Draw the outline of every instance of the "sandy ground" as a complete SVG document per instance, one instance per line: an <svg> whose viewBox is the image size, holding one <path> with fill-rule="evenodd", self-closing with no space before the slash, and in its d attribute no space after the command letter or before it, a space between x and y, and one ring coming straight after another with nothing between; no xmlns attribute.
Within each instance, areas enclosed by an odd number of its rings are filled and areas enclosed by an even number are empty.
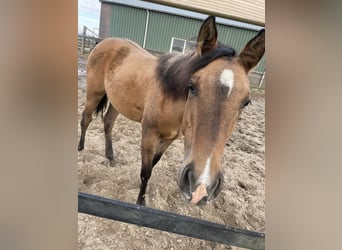
<svg viewBox="0 0 342 250"><path fill-rule="evenodd" d="M165 153L154 169L146 193L146 203L149 207L194 217L218 223L250 230L265 232L265 167L264 163L265 143L265 105L264 94L254 90L251 95L252 105L247 106L241 116L234 133L227 143L222 161L222 169L224 176L224 186L218 197L208 205L201 207L194 206L186 202L180 192L177 184L177 180L183 154L183 143L182 139L175 140ZM103 124L100 117L93 120L87 131L84 151L78 153L78 186L80 191L129 202L135 203L139 191L140 179L140 145L141 131L140 124L129 120L119 114L113 130L113 140L115 163L113 168L107 167L104 149L104 141ZM78 214L79 249L241 249L233 247L137 226L109 220L83 214ZM85 57L79 56L78 114L78 124L80 121L85 99Z"/></svg>

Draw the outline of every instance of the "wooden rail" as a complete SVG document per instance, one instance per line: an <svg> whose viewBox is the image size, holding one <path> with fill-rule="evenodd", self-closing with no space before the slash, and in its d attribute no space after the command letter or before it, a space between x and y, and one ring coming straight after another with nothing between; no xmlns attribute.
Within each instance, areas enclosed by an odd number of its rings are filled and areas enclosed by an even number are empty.
<svg viewBox="0 0 342 250"><path fill-rule="evenodd" d="M78 192L78 212L128 223L160 230L215 242L244 248L260 250L265 249L265 234L261 233L227 226L186 216L167 212L134 204L119 201L84 193Z"/></svg>

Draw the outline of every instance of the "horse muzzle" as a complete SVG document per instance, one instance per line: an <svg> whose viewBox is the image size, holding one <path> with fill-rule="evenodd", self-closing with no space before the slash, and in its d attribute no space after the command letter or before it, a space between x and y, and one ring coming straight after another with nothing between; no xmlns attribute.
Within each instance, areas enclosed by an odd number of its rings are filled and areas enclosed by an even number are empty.
<svg viewBox="0 0 342 250"><path fill-rule="evenodd" d="M194 176L194 164L190 163L183 168L180 173L179 182L178 184L181 191L186 200L190 201L192 203L200 206L205 205L212 200L218 195L222 188L223 180L223 176L221 172L219 172L213 182L209 185L202 183L197 183Z"/></svg>

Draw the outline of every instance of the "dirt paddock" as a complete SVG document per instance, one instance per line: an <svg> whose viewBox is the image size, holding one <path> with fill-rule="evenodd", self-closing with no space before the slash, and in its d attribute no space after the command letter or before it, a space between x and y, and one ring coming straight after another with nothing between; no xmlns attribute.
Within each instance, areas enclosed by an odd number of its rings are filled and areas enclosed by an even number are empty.
<svg viewBox="0 0 342 250"><path fill-rule="evenodd" d="M222 224L265 233L265 167L264 163L265 143L265 106L264 93L254 89L251 94L252 105L247 106L241 115L236 128L231 138L227 141L222 162L222 171L224 175L224 184L221 192L216 199L206 206L198 207L187 203L179 191L177 180L183 155L183 143L182 139L175 140L165 153L154 169L146 193L146 205L150 207L206 220ZM103 124L100 117L93 120L87 131L84 151L78 153L78 186L80 191L128 202L135 203L138 195L140 182L140 147L141 131L140 124L129 120L119 114L113 129L113 141L115 164L113 168L107 167L104 149L104 139ZM83 214L78 214L78 243L79 249L203 249L240 249L237 248L151 229L109 220ZM79 55L78 99L78 125L81 118L85 100L85 65L86 57ZM78 130L80 135L79 124Z"/></svg>

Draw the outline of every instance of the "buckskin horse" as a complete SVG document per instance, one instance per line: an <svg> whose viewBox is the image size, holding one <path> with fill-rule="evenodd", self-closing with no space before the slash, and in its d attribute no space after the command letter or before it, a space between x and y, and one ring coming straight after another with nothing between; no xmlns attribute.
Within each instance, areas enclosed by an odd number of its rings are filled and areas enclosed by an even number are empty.
<svg viewBox="0 0 342 250"><path fill-rule="evenodd" d="M222 188L223 176L220 170L220 164L224 149L225 143L232 133L242 109L250 103L249 95L250 89L247 73L261 60L265 50L265 29L260 30L257 35L248 42L238 55L234 49L225 46L218 42L218 38L215 17L209 16L203 23L199 31L195 50L184 54L168 53L158 58L143 49L137 44L127 39L119 38L107 38L100 42L90 53L87 61L86 96L85 106L80 124L81 128L81 133L78 150L83 150L86 131L94 113L106 112L103 118L105 137L105 153L109 163L113 166L112 130L115 120L119 113L130 119L141 123L142 129L141 152L142 159L140 176L141 182L137 203L145 206L145 192L152 170L170 144L179 136L184 135L184 145L185 151L178 181L179 187L185 198L195 204L205 204L215 198Z"/></svg>

